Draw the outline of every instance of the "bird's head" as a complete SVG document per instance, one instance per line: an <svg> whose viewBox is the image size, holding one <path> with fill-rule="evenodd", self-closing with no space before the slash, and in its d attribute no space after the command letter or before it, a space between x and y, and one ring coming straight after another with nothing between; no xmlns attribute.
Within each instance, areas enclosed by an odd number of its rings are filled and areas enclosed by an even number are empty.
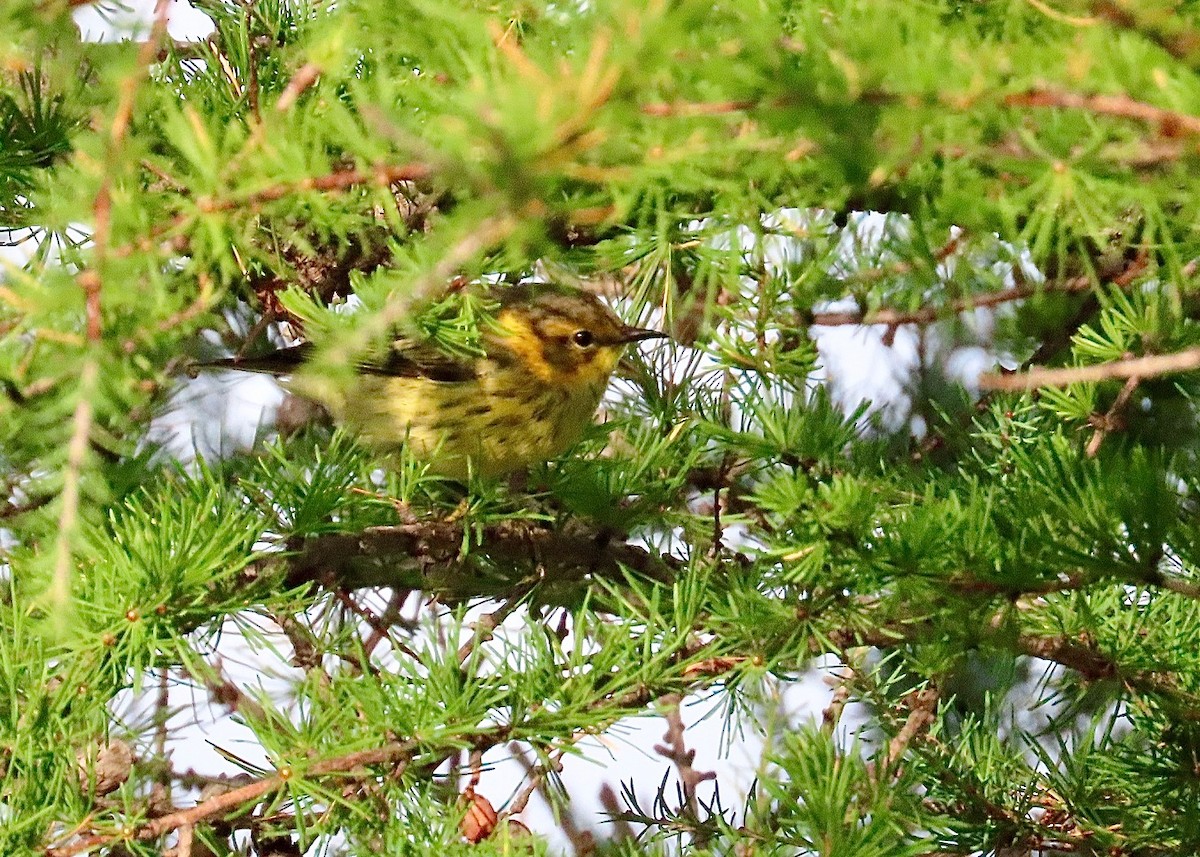
<svg viewBox="0 0 1200 857"><path fill-rule="evenodd" d="M569 287L547 284L525 284L500 290L501 307L496 317L496 328L490 338L495 345L544 383L569 387L602 385L615 368L625 347L629 343L667 335L657 331L633 327L625 324L593 294Z"/></svg>

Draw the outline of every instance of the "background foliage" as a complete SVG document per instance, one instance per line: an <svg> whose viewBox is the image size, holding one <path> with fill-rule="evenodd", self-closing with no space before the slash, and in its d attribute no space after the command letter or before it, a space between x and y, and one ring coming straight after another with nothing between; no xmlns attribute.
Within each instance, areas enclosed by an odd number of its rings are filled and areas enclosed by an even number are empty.
<svg viewBox="0 0 1200 857"><path fill-rule="evenodd" d="M537 791L561 811L561 829L577 851L826 854L1176 854L1200 849L1200 601L1196 411L1200 16L1194 3L1161 0L917 2L535 2L192 0L216 28L204 41L174 42L161 3L153 27L122 43L81 42L66 1L11 0L0 7L0 226L32 253L0 282L0 518L4 589L0 646L0 850L7 854L331 854L546 851L549 833L507 823ZM388 328L419 330L452 348L470 345L474 311L444 297L466 281L538 273L603 288L629 320L664 325L675 342L642 355L584 444L516 484L443 485L411 461L381 463L341 434L285 431L249 453L177 463L156 446L151 422L186 405L188 360L279 341L281 325L317 340L331 373ZM604 797L615 823L573 816L560 760L630 716L664 717L663 766L674 766L650 803L636 787ZM764 734L756 785L745 800L715 790L687 747L680 700L708 692L732 726ZM174 765L170 736L211 704L246 726L270 762L211 780ZM893 350L904 394L886 408L855 408L817 340L847 326ZM779 703L821 657L839 667L822 723L794 723ZM289 668L285 695L239 685L223 669L232 638L262 674ZM506 805L484 763L501 753L526 759L525 782ZM854 736L841 715L848 705L866 718Z"/></svg>

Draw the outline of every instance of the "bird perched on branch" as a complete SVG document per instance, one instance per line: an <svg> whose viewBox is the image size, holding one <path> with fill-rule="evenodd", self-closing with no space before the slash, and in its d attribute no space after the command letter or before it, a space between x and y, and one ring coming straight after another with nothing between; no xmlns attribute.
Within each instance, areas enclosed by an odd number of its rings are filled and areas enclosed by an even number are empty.
<svg viewBox="0 0 1200 857"><path fill-rule="evenodd" d="M593 294L569 287L549 284L526 284L495 289L500 303L493 322L481 328L482 357L454 358L427 341L397 338L379 358L359 363L349 388L331 389L305 384L302 369L313 353L309 344L285 348L259 357L223 359L203 365L285 375L301 372L289 385L298 393L315 397L336 418L372 445L388 451L406 447L438 474L461 480L471 472L487 476L503 475L554 457L578 441L590 423L626 345L666 334L625 324Z"/></svg>

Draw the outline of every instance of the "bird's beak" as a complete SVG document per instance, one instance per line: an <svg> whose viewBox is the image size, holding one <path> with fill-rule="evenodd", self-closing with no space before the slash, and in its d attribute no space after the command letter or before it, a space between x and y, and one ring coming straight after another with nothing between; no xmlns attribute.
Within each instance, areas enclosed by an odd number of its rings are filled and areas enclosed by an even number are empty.
<svg viewBox="0 0 1200 857"><path fill-rule="evenodd" d="M624 344L646 340L654 338L670 338L668 334L658 331L633 327L627 327L622 330L619 343Z"/></svg>

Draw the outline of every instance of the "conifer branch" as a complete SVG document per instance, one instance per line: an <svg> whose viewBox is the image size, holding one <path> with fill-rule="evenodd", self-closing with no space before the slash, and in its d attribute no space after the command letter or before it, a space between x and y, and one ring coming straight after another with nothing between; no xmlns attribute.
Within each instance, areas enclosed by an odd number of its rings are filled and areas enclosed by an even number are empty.
<svg viewBox="0 0 1200 857"><path fill-rule="evenodd" d="M667 724L667 730L662 739L663 743L654 745L654 751L672 762L677 769L684 802L680 811L693 822L700 822L700 803L696 792L701 783L717 779L714 771L698 771L694 766L696 751L687 747L685 736L686 730L680 708L683 697L678 693L664 695L659 701ZM704 844L701 838L696 843L699 847Z"/></svg>
<svg viewBox="0 0 1200 857"><path fill-rule="evenodd" d="M47 847L45 857L72 857L97 848L123 841L148 841L176 830L185 825L193 826L222 817L227 813L240 813L249 804L255 803L287 787L290 782L306 777L316 779L337 775L342 779L369 780L377 776L369 767L384 765L392 766L412 762L420 752L431 769L460 751L462 740L475 751L481 752L509 740L515 731L509 724L480 728L456 740L447 741L448 747L430 753L429 742L416 739L396 741L373 748L331 757L304 765L279 767L276 772L203 801L192 807L175 811L143 823L132 831L126 830L115 833L94 833L69 843ZM655 692L654 688L646 687L633 693L598 701L596 709L618 717L624 712L644 707ZM695 677L689 686L698 687L711 683L712 675Z"/></svg>
<svg viewBox="0 0 1200 857"><path fill-rule="evenodd" d="M476 544L465 557L462 552L465 525L460 522L426 521L370 529L361 533L324 535L306 541L289 561L289 583L320 582L348 589L399 585L468 597L482 594L481 581L471 558L480 557L501 567L543 566L545 578L553 580L579 579L588 574L612 574L624 567L645 576L665 580L682 565L678 559L665 555L655 555L638 546L614 538L609 532L581 527L558 530L523 521L505 521L471 531Z"/></svg>
<svg viewBox="0 0 1200 857"><path fill-rule="evenodd" d="M927 730L936 718L936 709L940 699L940 693L935 687L929 686L907 695L903 703L909 714L903 725L889 741L886 752L880 765L881 771L892 771L904 755L909 745Z"/></svg>
<svg viewBox="0 0 1200 857"><path fill-rule="evenodd" d="M857 310L834 312L814 312L808 323L821 326L862 325L884 325L891 327L913 324L930 324L950 316L998 306L1047 294L1064 294L1068 295L1088 293L1097 287L1097 278L1083 275L1062 280L1033 283L1026 282L1018 267L1013 269L1017 285L994 292L988 292L967 296L906 311L884 307L873 311ZM1148 266L1149 254L1143 251L1117 267L1101 271L1098 279L1101 284L1111 284L1123 289L1127 289ZM914 262L899 262L892 266L870 269L853 277L869 281L903 275L917 269ZM933 255L936 263L942 262L958 249L960 239L953 239Z"/></svg>
<svg viewBox="0 0 1200 857"><path fill-rule="evenodd" d="M400 182L418 181L429 177L433 173L427 165L416 162L403 164L380 164L369 170L352 169L338 170L318 176L311 176L292 182L280 182L253 192L228 197L202 196L195 200L196 211L202 214L226 213L245 209L254 212L260 211L265 204L304 192L344 192L367 185L387 187ZM138 253L156 252L159 241L167 234L181 230L195 220L196 214L192 211L177 213L135 240L111 249L112 256L122 258Z"/></svg>
<svg viewBox="0 0 1200 857"><path fill-rule="evenodd" d="M1057 387L1080 383L1135 379L1144 380L1155 377L1200 369L1200 346L1169 354L1150 355L1085 366L1057 368L1036 367L1021 373L986 373L980 376L979 385L982 390L1003 391L1026 391L1044 387Z"/></svg>
<svg viewBox="0 0 1200 857"><path fill-rule="evenodd" d="M801 850L851 834L911 852L1152 851L1184 841L1200 663L1188 647L1196 583L1191 382L1195 363L1196 178L1187 160L1200 153L1196 23L1159 2L1027 0L1014 27L1006 4L976 4L965 18L930 4L806 3L584 4L531 25L491 3L428 3L396 17L385 3L197 3L214 28L204 42L172 43L164 14L121 47L78 40L64 15L88 0L40 0L0 13L17 40L0 52L16 74L0 75L0 216L25 225L35 256L0 285L0 595L0 680L18 696L0 715L0 852L52 855L141 851L188 857L247 844L263 853L286 841L384 843L397 832L413 850L437 850L464 808L449 793L469 780L475 842L542 791L552 803L591 787L560 762L624 720L668 710L661 752L680 797L658 790L656 812L623 814L613 790L600 793L614 828L648 849ZM550 471L545 488L472 482L467 520L443 520L457 492L407 468L380 477L367 449L288 434L266 456L231 456L170 470L171 443L150 455L167 422L215 428L222 408L174 392L148 437L144 417L203 322L223 339L257 313L250 340L287 315L281 290L312 296L296 313L328 333L326 355L346 364L398 323L473 325L475 306L452 312L460 281L574 278L568 268L621 282L606 295L628 319L653 306L686 344L730 345L729 362L667 347L646 373L607 397L621 451ZM704 786L691 751L706 746L679 706L708 688L751 729L760 678L785 693L810 676L816 658L848 664L819 725L765 748L756 798L735 819ZM915 334L919 361L894 420L855 408L852 376L815 375L803 331L838 325ZM1137 708L1118 734L1064 712L1037 724L966 695L939 705L972 647L983 671L1013 668L1031 708L1056 693ZM1008 386L1098 378L1109 386L996 402L925 371L976 345L1028 356ZM244 720L277 767L223 779L164 758L210 719ZM147 753L112 792L76 769L106 724ZM881 741L867 762L838 745L851 699ZM486 765L501 746L536 748L520 781ZM288 683L280 707L245 683L257 672ZM559 823L581 854L595 849L583 814ZM962 76L929 77L929 49L955 56ZM354 291L365 305L352 322L334 316ZM1121 766L1084 764L1121 742ZM1063 738L1037 769L1023 753ZM501 815L477 787L514 796ZM437 297L433 314L410 317L417 300ZM184 789L212 787L188 807ZM191 678L189 700L169 679Z"/></svg>
<svg viewBox="0 0 1200 857"><path fill-rule="evenodd" d="M1180 688L1179 683L1171 673L1163 671L1131 670L1124 668L1118 659L1088 641L1061 635L1048 635L1022 631L1011 642L1011 652L1051 662L1070 669L1087 682L1115 681L1130 689L1155 698L1170 708L1174 715L1183 720L1200 721L1200 697ZM916 622L881 621L861 628L846 627L833 629L809 640L809 650L814 656L827 650L823 640L831 643L833 652L843 652L847 649L864 646L885 650L926 641L936 632L936 626L927 619ZM1002 634L989 640L1003 649L1010 644Z"/></svg>
<svg viewBox="0 0 1200 857"><path fill-rule="evenodd" d="M257 210L265 203L276 201L297 193L314 191L323 192L339 192L370 184L387 187L398 182L423 180L431 175L431 170L427 165L416 163L397 165L380 165L371 170L341 170L318 176L307 177L294 182L283 182L244 195L221 199L210 197L197 197L196 204L199 211L206 214L242 209Z"/></svg>
<svg viewBox="0 0 1200 857"><path fill-rule="evenodd" d="M238 811L247 804L254 802L282 789L297 776L322 777L334 774L349 774L371 766L411 760L421 745L417 740L407 740L333 757L308 765L299 771L286 768L279 769L276 773L218 795L189 808L176 811L144 823L133 831L110 834L94 834L69 844L47 848L45 857L69 857L124 840L147 841L174 831L184 825L193 826L231 811ZM365 770L353 775L360 779L375 776ZM498 736L508 730L503 727L497 727L491 731Z"/></svg>
<svg viewBox="0 0 1200 857"><path fill-rule="evenodd" d="M1167 137L1190 136L1200 135L1200 117L1158 107L1135 100L1126 95L1084 95L1056 89L1033 89L1026 92L1007 95L1003 102L1008 106L1022 107L1080 109L1097 114L1130 119L1157 126L1158 132Z"/></svg>
<svg viewBox="0 0 1200 857"><path fill-rule="evenodd" d="M94 247L91 267L78 275L77 280L85 296L86 335L89 348L79 373L78 397L72 420L72 432L67 445L67 456L55 542L50 596L59 613L66 611L70 596L70 578L73 544L78 522L82 478L89 446L100 367L97 351L102 341L102 274L111 236L112 194L112 177L106 170L92 204L94 222L92 240ZM168 0L157 0L151 39L139 50L136 69L121 81L120 95L106 144L106 150L110 165L123 144L128 131L137 91L156 52L157 40L165 36L169 5Z"/></svg>
<svg viewBox="0 0 1200 857"><path fill-rule="evenodd" d="M1101 445L1108 434L1123 427L1123 421L1122 414L1140 382L1140 378L1132 375L1126 382L1108 410L1103 415L1095 415L1092 421L1095 430L1085 449L1085 454L1090 458L1094 458L1098 453Z"/></svg>
<svg viewBox="0 0 1200 857"><path fill-rule="evenodd" d="M1200 48L1200 32L1193 26L1188 26L1186 17L1176 15L1173 10L1166 13L1167 19L1174 23L1183 23L1175 32L1167 32L1160 23L1153 21L1154 7L1149 5L1144 11L1139 8L1140 4L1121 0L1094 0L1090 3L1091 13L1117 28L1136 33L1161 48L1174 58L1192 62Z"/></svg>
<svg viewBox="0 0 1200 857"><path fill-rule="evenodd" d="M946 317L976 310L990 308L1048 293L1075 294L1085 292L1095 287L1089 277L1077 277L1060 283L1030 284L1017 285L999 291L974 295L907 311L888 308L882 308L870 311L863 310L816 312L812 314L810 322L813 326L874 325L885 325L891 327L914 324L930 324Z"/></svg>

